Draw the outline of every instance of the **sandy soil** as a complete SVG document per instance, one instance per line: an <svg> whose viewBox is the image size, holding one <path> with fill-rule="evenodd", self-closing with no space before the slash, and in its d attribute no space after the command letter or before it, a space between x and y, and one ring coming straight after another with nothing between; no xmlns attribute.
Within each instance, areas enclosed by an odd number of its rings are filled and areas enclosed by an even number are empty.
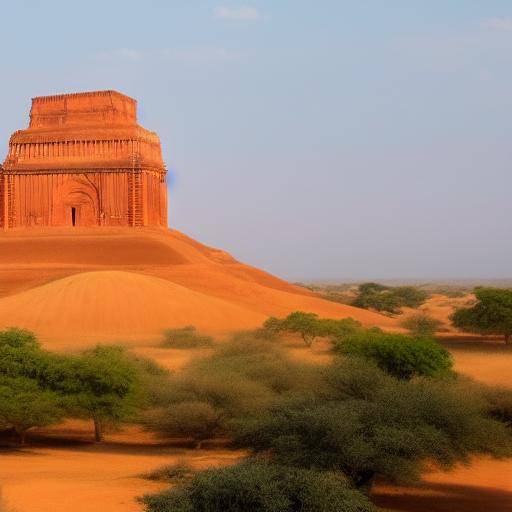
<svg viewBox="0 0 512 512"><path fill-rule="evenodd" d="M214 466L231 464L241 455L236 452L219 450L211 451L181 449L160 444L157 440L135 428L128 428L119 434L107 436L105 443L98 445L86 441L91 435L90 425L75 421L59 427L39 432L37 437L33 436L31 446L22 450L0 452L0 478L2 497L8 512L89 512L93 511L118 512L139 512L142 508L135 498L144 494L158 491L167 485L143 479L141 475L164 465L184 461L192 467L198 469Z"/></svg>

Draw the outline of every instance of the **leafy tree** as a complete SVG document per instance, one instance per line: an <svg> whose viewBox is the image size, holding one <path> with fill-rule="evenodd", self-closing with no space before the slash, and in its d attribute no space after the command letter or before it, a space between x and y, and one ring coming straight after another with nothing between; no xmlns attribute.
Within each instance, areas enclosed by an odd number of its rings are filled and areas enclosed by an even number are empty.
<svg viewBox="0 0 512 512"><path fill-rule="evenodd" d="M451 317L453 324L457 327L472 332L482 334L503 335L506 343L510 343L510 339L512 334L512 289L489 288L475 288L475 293L477 301L475 305L469 308L458 309Z"/></svg>
<svg viewBox="0 0 512 512"><path fill-rule="evenodd" d="M400 308L407 306L407 307L416 308L423 304L429 295L424 291L411 286L389 287L375 283L364 283L358 286L358 296L353 300L352 305L367 309L374 309L378 311L385 311L394 314L400 313Z"/></svg>
<svg viewBox="0 0 512 512"><path fill-rule="evenodd" d="M12 427L18 436L20 444L25 444L27 432L30 428L46 426L60 421L64 417L64 412L60 398L57 394L41 388L37 381L24 377L0 377L0 422L5 426Z"/></svg>
<svg viewBox="0 0 512 512"><path fill-rule="evenodd" d="M309 348L317 337L341 337L347 334L355 331L361 327L360 323L350 318L335 320L337 319L325 319L319 318L316 314L299 311L295 311L282 319L271 317L264 322L263 329L275 335L283 332L299 334Z"/></svg>
<svg viewBox="0 0 512 512"><path fill-rule="evenodd" d="M334 511L353 512L372 512L377 510L363 495L352 489L338 476L332 473L285 467L257 461L246 461L232 467L206 470L197 474L190 483L142 499L149 512L293 512L299 510L303 512L330 512Z"/></svg>
<svg viewBox="0 0 512 512"><path fill-rule="evenodd" d="M416 337L433 337L442 324L440 321L424 313L416 313L418 314L410 315L401 322L401 326L410 331L411 334Z"/></svg>
<svg viewBox="0 0 512 512"><path fill-rule="evenodd" d="M399 302L401 307L417 308L423 304L426 300L428 298L428 294L424 291L412 286L400 286L392 288L393 295L397 298Z"/></svg>
<svg viewBox="0 0 512 512"><path fill-rule="evenodd" d="M416 338L403 334L382 332L378 329L370 329L346 337L342 340L335 343L334 348L335 352L349 356L362 358L373 362L380 368L396 378L409 379L415 376L423 376L432 377L448 371L452 368L452 359L448 351L435 341L429 338Z"/></svg>
<svg viewBox="0 0 512 512"><path fill-rule="evenodd" d="M481 399L453 386L450 380L421 379L408 381L393 378L367 363L345 361L334 365L327 370L328 389L323 388L316 398L286 399L259 417L246 418L239 422L234 445L250 449L256 453L269 453L274 463L301 468L342 472L356 487L368 490L378 475L396 482L410 482L418 479L425 463L435 463L444 468L449 468L458 462L466 462L472 454L489 454L493 456L505 456L511 452L511 439L504 424L489 417Z"/></svg>
<svg viewBox="0 0 512 512"><path fill-rule="evenodd" d="M358 290L360 294L367 294L377 292L382 292L387 290L390 288L387 286L383 285L379 283L371 282L366 282L368 283L363 283L358 286Z"/></svg>
<svg viewBox="0 0 512 512"><path fill-rule="evenodd" d="M323 335L323 330L318 315L311 313L306 313L301 311L297 311L292 313L282 320L281 319L279 330L281 332L287 332L299 334L307 347L311 346L315 338ZM274 323L275 325L275 319L271 318L266 325Z"/></svg>
<svg viewBox="0 0 512 512"><path fill-rule="evenodd" d="M105 424L115 424L128 419L134 414L143 397L140 374L134 363L124 352L121 348L109 346L97 346L97 347L69 360L57 388L65 396L69 410L72 414L93 419L95 434L95 440L99 443L103 438L103 429Z"/></svg>
<svg viewBox="0 0 512 512"><path fill-rule="evenodd" d="M47 352L42 350L34 334L28 331L16 328L0 331L0 424L4 427L13 428L17 434L21 443L25 444L27 431L35 427L49 425L58 421L63 417L64 413L60 396L51 390L48 385L50 378L50 371L58 360L58 356L54 357Z"/></svg>

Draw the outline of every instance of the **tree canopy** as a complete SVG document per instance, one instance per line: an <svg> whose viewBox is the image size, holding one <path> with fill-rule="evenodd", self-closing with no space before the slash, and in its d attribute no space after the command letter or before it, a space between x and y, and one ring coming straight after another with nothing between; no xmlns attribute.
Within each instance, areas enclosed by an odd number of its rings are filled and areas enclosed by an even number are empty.
<svg viewBox="0 0 512 512"><path fill-rule="evenodd" d="M357 297L352 301L352 305L362 308L369 309L373 309L394 314L400 313L401 308L407 306L415 309L425 302L428 296L426 292L415 287L410 286L388 287L374 282L359 284Z"/></svg>
<svg viewBox="0 0 512 512"><path fill-rule="evenodd" d="M300 335L306 346L310 347L317 337L339 338L360 328L361 324L352 318L338 319L329 319L319 318L317 314L300 311L296 311L283 318L271 317L264 322L263 329L270 333L275 335L281 333L291 333Z"/></svg>
<svg viewBox="0 0 512 512"><path fill-rule="evenodd" d="M474 291L477 300L476 304L469 308L462 308L455 311L451 318L454 325L461 329L480 334L503 335L506 343L510 343L510 339L512 334L512 289L507 289L486 287L478 288Z"/></svg>
<svg viewBox="0 0 512 512"><path fill-rule="evenodd" d="M337 353L365 359L371 361L384 371L399 379L409 379L415 376L423 376L432 377L448 371L452 368L452 358L448 351L433 339L423 337L419 338L399 333L387 333L375 328L355 333L335 342L333 349Z"/></svg>

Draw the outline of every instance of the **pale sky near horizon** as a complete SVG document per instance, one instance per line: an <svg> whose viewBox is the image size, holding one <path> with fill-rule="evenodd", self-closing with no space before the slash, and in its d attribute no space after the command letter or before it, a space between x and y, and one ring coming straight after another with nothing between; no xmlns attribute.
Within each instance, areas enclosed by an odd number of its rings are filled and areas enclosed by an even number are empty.
<svg viewBox="0 0 512 512"><path fill-rule="evenodd" d="M170 225L205 243L228 251L241 260L290 279L441 278L512 278L511 122L512 106L512 2L502 0L317 0L260 0L248 1L197 0L96 1L26 0L0 3L2 26L0 33L0 159L4 158L10 133L27 125L31 96L114 88L139 100L139 121L160 135L170 178Z"/></svg>

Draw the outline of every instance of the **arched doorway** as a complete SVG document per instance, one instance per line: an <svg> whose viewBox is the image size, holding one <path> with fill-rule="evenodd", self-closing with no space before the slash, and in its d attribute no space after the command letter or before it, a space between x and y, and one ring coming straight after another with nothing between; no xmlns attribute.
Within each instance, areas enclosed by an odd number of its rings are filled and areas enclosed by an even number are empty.
<svg viewBox="0 0 512 512"><path fill-rule="evenodd" d="M52 225L58 226L81 227L87 227L99 225L99 212L97 196L97 191L90 183L75 179L70 179L58 188L54 197L54 204L52 218Z"/></svg>

